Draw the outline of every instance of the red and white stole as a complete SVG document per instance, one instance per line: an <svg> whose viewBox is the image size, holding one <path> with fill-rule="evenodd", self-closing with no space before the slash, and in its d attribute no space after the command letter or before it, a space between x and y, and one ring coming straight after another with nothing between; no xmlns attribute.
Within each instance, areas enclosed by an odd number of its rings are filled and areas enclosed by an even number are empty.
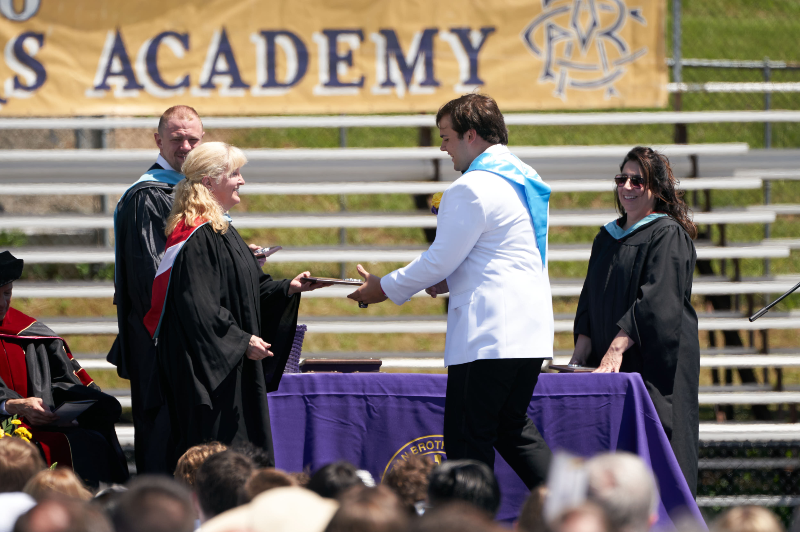
<svg viewBox="0 0 800 533"><path fill-rule="evenodd" d="M9 388L14 390L23 397L28 397L27 382L27 363L25 357L25 351L21 346L36 340L60 340L63 344L64 351L71 362L74 358L66 341L61 337L55 335L43 334L41 324L36 319L10 307L0 327L0 376ZM71 369L85 387L94 382L85 369L73 364ZM44 331L52 333L48 328Z"/></svg>
<svg viewBox="0 0 800 533"><path fill-rule="evenodd" d="M16 342L20 333L34 324L36 320L20 312L10 307L0 327L0 376L7 387L13 390L23 397L28 397L27 384L27 366L24 349Z"/></svg>
<svg viewBox="0 0 800 533"><path fill-rule="evenodd" d="M166 251L159 265L153 285L152 290L151 306L143 321L146 328L153 338L157 339L164 313L166 299L168 292L173 266L182 248L194 232L207 223L207 220L195 226L189 226L181 219L175 229L168 237L166 245ZM198 218L195 223L203 220Z"/></svg>

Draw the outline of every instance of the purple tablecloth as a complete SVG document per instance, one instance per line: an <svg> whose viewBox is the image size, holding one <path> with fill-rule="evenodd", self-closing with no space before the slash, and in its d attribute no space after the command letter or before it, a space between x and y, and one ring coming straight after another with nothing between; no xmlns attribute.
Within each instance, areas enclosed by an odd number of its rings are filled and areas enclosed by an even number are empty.
<svg viewBox="0 0 800 533"><path fill-rule="evenodd" d="M419 374L293 374L284 376L279 390L268 396L277 467L289 471L315 470L333 461L346 460L371 473L377 482L404 456L422 453L437 458L445 458L442 437L446 376ZM539 379L528 413L553 451L560 450L583 456L591 456L601 451L622 450L634 452L654 469L662 495L657 529L673 529L669 514L685 508L702 524L702 516L688 488L639 374L542 374ZM495 469L501 486L502 504L497 518L504 521L514 519L529 491L498 454Z"/></svg>

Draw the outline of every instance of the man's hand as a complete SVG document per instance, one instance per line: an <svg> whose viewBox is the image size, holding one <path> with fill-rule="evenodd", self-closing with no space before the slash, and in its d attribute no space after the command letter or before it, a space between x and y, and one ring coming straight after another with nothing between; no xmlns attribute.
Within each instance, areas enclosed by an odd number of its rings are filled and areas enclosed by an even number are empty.
<svg viewBox="0 0 800 533"><path fill-rule="evenodd" d="M303 281L303 279L311 276L310 272L306 271L296 276L290 283L289 294L292 295L296 293L312 291L320 288L332 286L332 283Z"/></svg>
<svg viewBox="0 0 800 533"><path fill-rule="evenodd" d="M261 360L267 357L273 357L273 353L268 349L272 346L256 336L254 334L250 339L248 347L246 350L245 354L247 358L256 361Z"/></svg>
<svg viewBox="0 0 800 533"><path fill-rule="evenodd" d="M356 266L359 273L365 280L365 283L359 287L356 291L347 296L348 298L366 304L381 303L389 298L383 292L380 285L381 277L369 274L360 264Z"/></svg>
<svg viewBox="0 0 800 533"><path fill-rule="evenodd" d="M58 419L57 415L53 414L48 405L44 403L41 398L31 397L32 398L14 399L6 400L5 409L11 415L17 415L25 419L30 425L35 426L46 425L55 423Z"/></svg>
<svg viewBox="0 0 800 533"><path fill-rule="evenodd" d="M432 286L425 289L425 292L431 296L432 298L436 298L439 294L445 294L449 292L449 288L446 279Z"/></svg>

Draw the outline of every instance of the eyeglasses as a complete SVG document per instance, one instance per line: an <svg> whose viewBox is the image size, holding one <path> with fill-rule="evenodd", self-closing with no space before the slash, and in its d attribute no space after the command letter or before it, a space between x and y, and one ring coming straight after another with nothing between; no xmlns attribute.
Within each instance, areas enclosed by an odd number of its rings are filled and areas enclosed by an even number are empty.
<svg viewBox="0 0 800 533"><path fill-rule="evenodd" d="M614 178L615 183L619 187L623 187L630 179L632 189L639 189L644 187L644 178L640 175L617 174Z"/></svg>

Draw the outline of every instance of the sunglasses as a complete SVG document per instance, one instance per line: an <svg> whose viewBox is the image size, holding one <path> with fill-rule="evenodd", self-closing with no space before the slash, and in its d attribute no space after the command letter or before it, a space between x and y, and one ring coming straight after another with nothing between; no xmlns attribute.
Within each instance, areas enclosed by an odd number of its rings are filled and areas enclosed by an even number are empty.
<svg viewBox="0 0 800 533"><path fill-rule="evenodd" d="M617 186L620 187L624 186L629 179L631 183L631 187L635 189L639 189L644 187L644 178L640 175L617 174L614 178L614 180Z"/></svg>

